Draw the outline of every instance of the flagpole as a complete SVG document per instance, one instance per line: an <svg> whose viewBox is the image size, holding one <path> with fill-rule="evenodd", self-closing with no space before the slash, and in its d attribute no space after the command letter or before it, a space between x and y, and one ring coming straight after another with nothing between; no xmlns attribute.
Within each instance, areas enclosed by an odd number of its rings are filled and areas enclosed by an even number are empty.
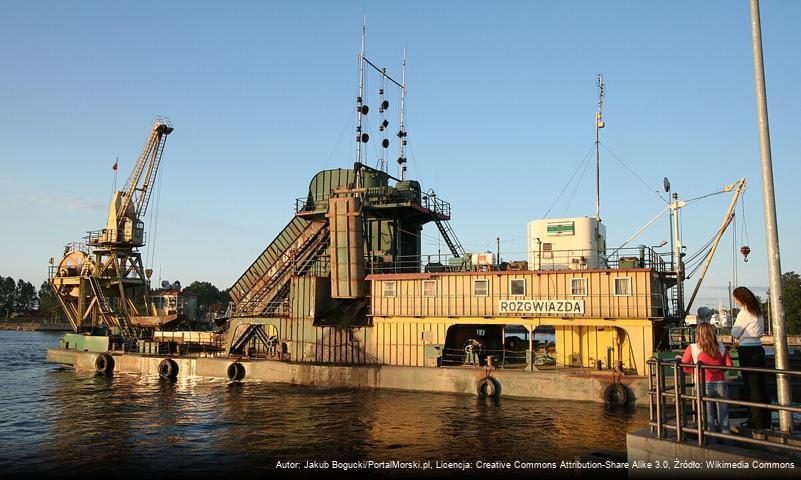
<svg viewBox="0 0 801 480"><path fill-rule="evenodd" d="M114 173L114 178L112 195L117 191L116 187L117 183L118 165L118 157L115 157L115 163L113 167Z"/></svg>

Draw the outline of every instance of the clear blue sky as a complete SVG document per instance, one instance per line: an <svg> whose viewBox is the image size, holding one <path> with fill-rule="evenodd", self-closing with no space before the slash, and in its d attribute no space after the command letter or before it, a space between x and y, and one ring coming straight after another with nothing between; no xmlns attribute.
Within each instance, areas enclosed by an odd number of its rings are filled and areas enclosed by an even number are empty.
<svg viewBox="0 0 801 480"><path fill-rule="evenodd" d="M304 195L310 178L320 169L351 166L355 156L352 129L361 15L367 11L367 56L397 75L403 46L408 47L410 174L453 204L453 226L468 250L493 250L500 235L504 259L525 259L526 222L545 215L594 142L595 75L602 72L607 83L603 143L649 184L645 186L610 155L602 150L602 211L610 246L619 244L663 208L655 192L666 175L684 199L712 192L744 175L750 182L744 201L751 256L749 263L737 259L740 283L758 288L768 285L748 1L696 2L179 2L3 2L0 8L0 167L0 274L42 283L50 256L60 258L64 244L103 226L112 185L114 157L120 156L120 183L128 174L155 114L169 116L175 127L164 153L154 267L161 279L206 280L228 288L292 217L293 199ZM783 269L801 271L798 185L801 178L801 65L799 61L801 2L762 1L763 33ZM713 235L731 198L727 194L694 204L683 211L684 240L692 254ZM574 182L552 209L550 216L595 214L593 167L588 168L569 207ZM728 233L702 290L702 303L715 303L732 274L732 237ZM653 245L668 237L666 217L635 242ZM426 250L436 252L435 228L426 227ZM378 85L373 76L368 97L374 102ZM366 162L376 162L372 144Z"/></svg>

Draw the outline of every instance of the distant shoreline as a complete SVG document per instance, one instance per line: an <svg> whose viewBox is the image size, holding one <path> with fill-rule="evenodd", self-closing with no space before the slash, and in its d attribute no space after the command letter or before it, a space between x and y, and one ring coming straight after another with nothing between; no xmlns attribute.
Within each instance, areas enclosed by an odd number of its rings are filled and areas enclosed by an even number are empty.
<svg viewBox="0 0 801 480"><path fill-rule="evenodd" d="M0 330L25 331L48 331L61 332L72 331L72 326L68 323L62 323L46 322L32 321L0 322Z"/></svg>

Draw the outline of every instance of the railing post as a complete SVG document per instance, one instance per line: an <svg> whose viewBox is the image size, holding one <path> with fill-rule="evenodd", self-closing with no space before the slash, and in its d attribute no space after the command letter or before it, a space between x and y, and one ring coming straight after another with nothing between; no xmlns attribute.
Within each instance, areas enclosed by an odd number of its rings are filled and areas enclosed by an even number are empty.
<svg viewBox="0 0 801 480"><path fill-rule="evenodd" d="M649 405L649 423L655 421L655 411L654 388L655 390L653 375L654 377L654 363L649 361L648 364L649 369L648 376ZM654 433L654 426L651 425L650 428L652 433ZM532 368L533 366L533 356L532 358Z"/></svg>
<svg viewBox="0 0 801 480"><path fill-rule="evenodd" d="M656 383L656 408L657 438L663 438L663 428L662 424L663 420L662 393L664 389L664 379L662 363L662 359L656 358L656 370L657 374Z"/></svg>
<svg viewBox="0 0 801 480"><path fill-rule="evenodd" d="M678 384L677 388L679 393L677 394L681 397L679 400L679 409L678 413L681 417L677 417L677 429L681 428L681 434L678 438L680 442L684 440L684 428L687 423L687 414L683 397L685 393L686 387L684 372L680 368L679 366L681 362L679 360L676 367L679 371L678 378ZM681 427L678 427L679 423Z"/></svg>
<svg viewBox="0 0 801 480"><path fill-rule="evenodd" d="M684 376L680 372L680 361L676 361L673 368L674 386L674 397L677 441L681 442L683 439L682 409L681 400L682 391L679 386L681 381L680 378Z"/></svg>
<svg viewBox="0 0 801 480"><path fill-rule="evenodd" d="M696 420L698 435L698 445L700 446L704 444L704 421L705 417L704 406L702 399L705 394L704 390L705 388L705 383L703 378L702 366L701 362L697 362L695 366L694 374L696 390L696 401L697 405L696 412Z"/></svg>

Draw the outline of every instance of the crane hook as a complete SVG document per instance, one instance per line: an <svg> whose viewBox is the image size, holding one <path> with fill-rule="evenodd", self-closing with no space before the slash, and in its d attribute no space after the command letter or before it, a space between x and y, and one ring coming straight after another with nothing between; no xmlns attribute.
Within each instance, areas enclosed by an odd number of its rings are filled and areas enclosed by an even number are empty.
<svg viewBox="0 0 801 480"><path fill-rule="evenodd" d="M748 256L751 250L750 249L747 245L741 247L740 252L743 256L744 258L744 262L748 262Z"/></svg>

